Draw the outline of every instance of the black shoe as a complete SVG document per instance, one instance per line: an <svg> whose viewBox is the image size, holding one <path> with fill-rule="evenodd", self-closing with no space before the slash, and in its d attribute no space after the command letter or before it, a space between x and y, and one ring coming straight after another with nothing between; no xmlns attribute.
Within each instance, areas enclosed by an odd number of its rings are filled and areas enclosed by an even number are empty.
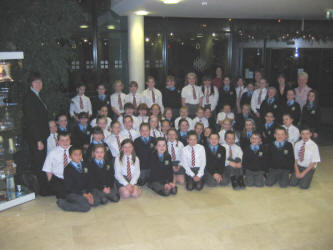
<svg viewBox="0 0 333 250"><path fill-rule="evenodd" d="M234 190L240 190L241 188L239 184L238 179L236 176L232 176L231 179L231 183Z"/></svg>
<svg viewBox="0 0 333 250"><path fill-rule="evenodd" d="M177 190L177 186L175 186L175 187L171 189L171 194L173 195L177 194L178 188Z"/></svg>
<svg viewBox="0 0 333 250"><path fill-rule="evenodd" d="M101 198L101 204L103 205L107 203L108 203L109 200L105 197Z"/></svg>
<svg viewBox="0 0 333 250"><path fill-rule="evenodd" d="M186 188L188 191L192 191L194 188L194 187L193 183L186 183Z"/></svg>
<svg viewBox="0 0 333 250"><path fill-rule="evenodd" d="M239 187L241 188L239 189L245 189L245 187L243 175L241 175L237 177Z"/></svg>
<svg viewBox="0 0 333 250"><path fill-rule="evenodd" d="M141 179L139 179L137 183L137 185L142 187L143 186L146 184L146 181Z"/></svg>

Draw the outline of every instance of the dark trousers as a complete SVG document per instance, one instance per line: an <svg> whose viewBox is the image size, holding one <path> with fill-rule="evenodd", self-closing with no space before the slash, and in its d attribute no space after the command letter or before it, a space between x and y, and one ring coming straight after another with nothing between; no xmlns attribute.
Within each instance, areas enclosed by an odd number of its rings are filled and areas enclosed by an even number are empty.
<svg viewBox="0 0 333 250"><path fill-rule="evenodd" d="M66 195L64 183L64 180L59 178L54 175L53 175L49 183L52 194L54 194L55 195L57 199L64 198L65 198Z"/></svg>
<svg viewBox="0 0 333 250"><path fill-rule="evenodd" d="M202 177L199 182L194 181L192 177L187 175L186 176L186 189L190 191L193 191L191 190L195 189L199 191L203 189L204 183L204 178ZM199 169L200 168L191 168L192 172L196 175L198 173Z"/></svg>
<svg viewBox="0 0 333 250"><path fill-rule="evenodd" d="M111 189L109 194L107 194L102 191L97 189L93 189L92 192L93 195L95 196L104 203L103 200L105 198L110 201L114 202L118 202L120 199L120 195L117 188L116 183Z"/></svg>
<svg viewBox="0 0 333 250"><path fill-rule="evenodd" d="M66 211L83 212L87 212L89 211L91 206L90 205L87 199L81 195L73 193L69 193L71 194L66 195L65 199L59 199L57 200L57 204L62 210ZM94 198L94 203L95 201L95 196Z"/></svg>
<svg viewBox="0 0 333 250"><path fill-rule="evenodd" d="M219 184L216 180L211 173L210 173L206 171L204 177L203 176L205 184L206 185L210 187L215 187L219 185L222 185L222 180ZM222 176L223 178L223 175Z"/></svg>
<svg viewBox="0 0 333 250"><path fill-rule="evenodd" d="M154 181L149 184L150 187L153 191L162 196L169 196L171 194L176 194L176 189L173 189L169 191L166 190L164 186L166 184L170 182L166 181Z"/></svg>
<svg viewBox="0 0 333 250"><path fill-rule="evenodd" d="M33 190L35 191L42 195L46 195L50 194L50 188L45 172L41 171L46 157L46 145L47 147L46 141L41 141L44 145L44 149L42 150L38 150L37 147L37 143L36 141L32 139L28 139L28 143L31 159L31 164L32 170L34 174L37 178L39 186L39 190Z"/></svg>
<svg viewBox="0 0 333 250"><path fill-rule="evenodd" d="M221 185L225 186L229 185L230 181L232 176L237 176L235 177L242 176L243 174L243 169L241 168L234 168L230 166L225 166L224 173L223 171L223 176Z"/></svg>
<svg viewBox="0 0 333 250"><path fill-rule="evenodd" d="M138 185L141 186L145 185L147 183L150 176L150 169L140 169L140 176L138 180Z"/></svg>
<svg viewBox="0 0 333 250"><path fill-rule="evenodd" d="M290 182L289 177L289 175L290 171L286 169L270 169L268 175L267 173L266 181L266 185L268 186L272 186L277 183L278 183L281 188L289 187L288 186Z"/></svg>
<svg viewBox="0 0 333 250"><path fill-rule="evenodd" d="M302 189L307 189L310 187L311 183L315 170L315 168L313 168L301 179L299 179L297 178L295 173L293 173L291 178L290 185L293 186L298 186ZM298 166L300 172L303 172L306 168L304 167Z"/></svg>
<svg viewBox="0 0 333 250"><path fill-rule="evenodd" d="M265 183L264 172L265 171L254 171L246 169L245 174L245 184L246 186L250 186L263 187Z"/></svg>

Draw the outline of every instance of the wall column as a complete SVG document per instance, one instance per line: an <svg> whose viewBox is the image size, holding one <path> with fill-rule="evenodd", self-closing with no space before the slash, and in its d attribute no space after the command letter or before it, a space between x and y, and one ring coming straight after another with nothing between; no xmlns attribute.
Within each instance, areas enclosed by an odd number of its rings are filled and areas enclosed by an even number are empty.
<svg viewBox="0 0 333 250"><path fill-rule="evenodd" d="M129 77L129 81L137 81L139 86L139 92L143 91L145 88L145 69L144 46L144 17L132 14L128 16L128 53Z"/></svg>

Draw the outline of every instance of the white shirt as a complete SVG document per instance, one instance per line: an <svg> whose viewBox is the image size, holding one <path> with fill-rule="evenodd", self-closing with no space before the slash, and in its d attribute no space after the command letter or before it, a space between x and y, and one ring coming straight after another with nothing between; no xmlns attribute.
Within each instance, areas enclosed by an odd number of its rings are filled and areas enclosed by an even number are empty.
<svg viewBox="0 0 333 250"><path fill-rule="evenodd" d="M232 154L232 159L235 160L236 158L240 158L242 160L243 155L243 151L242 150L238 145L234 144L231 146ZM226 157L225 166L229 166L229 160L228 160L230 156L230 146L227 144L223 144L224 148L225 146L226 152Z"/></svg>
<svg viewBox="0 0 333 250"><path fill-rule="evenodd" d="M58 133L54 133L56 134L50 134L48 138L47 139L47 154L55 148L56 148L57 140Z"/></svg>
<svg viewBox="0 0 333 250"><path fill-rule="evenodd" d="M198 118L200 117L196 117L192 120L193 128L194 128L197 123L201 123L204 125L204 129L205 128L209 127L209 123L207 118L206 117Z"/></svg>
<svg viewBox="0 0 333 250"><path fill-rule="evenodd" d="M224 145L222 144L226 144L225 137L226 130L222 129L221 129L218 134L219 134L220 137L219 144ZM238 137L237 133L235 133L235 143L239 143L239 135Z"/></svg>
<svg viewBox="0 0 333 250"><path fill-rule="evenodd" d="M317 162L318 164L321 160L320 159L319 149L316 143L314 143L311 139L305 143L304 161L300 161L299 156L299 152L304 142L303 140L298 141L295 145L294 153L295 155L295 160L299 161L298 162L298 165L302 167L308 167L311 163L315 162L316 163L315 167L317 167Z"/></svg>
<svg viewBox="0 0 333 250"><path fill-rule="evenodd" d="M246 87L244 86L239 86L235 88L236 92L236 98L241 98L243 94L247 92L248 91Z"/></svg>
<svg viewBox="0 0 333 250"><path fill-rule="evenodd" d="M298 128L293 125L292 125L288 127L285 125L282 126L287 130L288 138L288 142L292 143L293 147L294 145L297 141L298 141L300 137L300 133Z"/></svg>
<svg viewBox="0 0 333 250"><path fill-rule="evenodd" d="M192 130L193 128L193 122L191 118L188 117L184 118L188 121L189 125L189 130ZM179 117L175 119L175 127L178 131L179 127L179 122L181 118L182 120L182 117Z"/></svg>
<svg viewBox="0 0 333 250"><path fill-rule="evenodd" d="M227 118L232 120L233 122L235 117L235 116L233 112L227 113L223 112L219 112L221 113L218 113L217 118L217 122L215 123L219 124L219 122L221 122L225 120Z"/></svg>
<svg viewBox="0 0 333 250"><path fill-rule="evenodd" d="M50 173L61 179L65 178L64 177L63 175L64 167L64 153L66 152L68 164L70 161L70 159L68 151L69 151L69 148L67 149L66 150L59 146L58 146L52 150L47 156L44 163L42 170L45 172Z"/></svg>
<svg viewBox="0 0 333 250"><path fill-rule="evenodd" d="M114 93L110 96L110 100L111 108L113 107L114 108L120 113L123 113L124 111L124 109L120 109L118 101L118 96L119 94L118 93ZM122 108L124 108L126 95L124 93L120 93L120 98L122 103Z"/></svg>
<svg viewBox="0 0 333 250"><path fill-rule="evenodd" d="M136 103L136 107L140 106L138 105L142 103L143 103L143 98L141 94L139 93L134 93L136 94L130 93L128 94L127 94L125 99L125 103L132 103L133 105L133 100L135 95Z"/></svg>
<svg viewBox="0 0 333 250"><path fill-rule="evenodd" d="M140 124L141 124L139 120L136 116L132 115L131 116L133 120L133 128L138 131L139 131ZM124 126L123 119L124 115L120 116L119 116L117 120L120 124L121 126L121 130L125 129Z"/></svg>
<svg viewBox="0 0 333 250"><path fill-rule="evenodd" d="M117 140L116 135L112 134L105 138L104 141L108 146L109 147L113 157L118 157L120 153L118 144ZM120 144L126 137L123 136L119 134L119 140Z"/></svg>
<svg viewBox="0 0 333 250"><path fill-rule="evenodd" d="M267 94L267 88L259 89L261 88L254 90L251 100L251 108L254 113L255 113L259 112L256 110L261 108L260 107L262 103L265 99ZM261 90L262 90L261 99L260 97L260 102L258 105L258 99Z"/></svg>
<svg viewBox="0 0 333 250"><path fill-rule="evenodd" d="M138 157L136 157L134 165L133 163L131 154L130 156L124 155L122 162L118 156L115 160L114 168L115 170L115 179L121 184L125 186L128 184L135 185L140 175L140 162ZM129 157L130 163L131 179L129 183L123 176L127 176L127 157Z"/></svg>
<svg viewBox="0 0 333 250"><path fill-rule="evenodd" d="M182 154L184 146L182 142L180 141L176 141L172 142L168 141L167 146L168 144L168 151L171 156L172 156L172 145L173 145L175 152L175 157L176 155L175 161L179 161L180 163L182 156Z"/></svg>
<svg viewBox="0 0 333 250"><path fill-rule="evenodd" d="M210 87L204 87L203 98L202 107L205 107L205 105L209 105L210 103L211 110L214 111L217 105L219 98L219 92L216 86L214 86L214 94L212 94L210 93L211 89ZM208 90L209 95L208 102L207 101L206 96Z"/></svg>
<svg viewBox="0 0 333 250"><path fill-rule="evenodd" d="M160 91L158 89L154 88L151 90L148 88L142 92L142 98L144 103L146 103L149 108L155 103L159 105L161 109L161 112L165 111L164 110L164 108L162 100L162 95ZM152 93L153 90L155 97L155 102L153 102Z"/></svg>
<svg viewBox="0 0 333 250"><path fill-rule="evenodd" d="M197 176L201 178L204 174L204 172L206 165L206 159L205 148L201 145L197 144L193 147L195 155L195 166L192 165L192 148L189 144L183 148L181 164L184 168L186 172L187 175L192 177L192 179L195 175L193 171L192 172L192 168L199 168L199 170L197 174Z"/></svg>
<svg viewBox="0 0 333 250"><path fill-rule="evenodd" d="M155 128L156 129L151 129L150 132L150 136L154 138L163 137L164 137L164 134L159 130ZM155 137L154 135L155 132Z"/></svg>
<svg viewBox="0 0 333 250"><path fill-rule="evenodd" d="M134 129L133 128L129 130L129 131L125 129L124 129L120 132L120 136L121 135L127 139L130 139L129 133L130 133L132 137L132 141L134 142L134 140L140 136L138 132Z"/></svg>
<svg viewBox="0 0 333 250"><path fill-rule="evenodd" d="M93 129L93 127L97 126L97 122L96 124L97 118L94 118L90 123L90 125ZM106 117L107 121L107 128L110 128L112 121L112 119L108 117Z"/></svg>
<svg viewBox="0 0 333 250"><path fill-rule="evenodd" d="M79 96L77 95L71 99L70 110L70 116L72 117L75 115L77 115L82 112L86 112L90 115L92 115L92 107L91 103L90 98L84 95L80 96ZM83 108L81 109L80 101L80 97L82 98L82 100Z"/></svg>
<svg viewBox="0 0 333 250"><path fill-rule="evenodd" d="M200 102L200 98L204 97L202 92L201 87L197 86L198 85L192 85L188 84L187 86L183 87L183 88L181 92L181 97L185 99L185 103L190 104L199 104ZM194 86L195 91L196 95L196 99L193 98L193 86Z"/></svg>
<svg viewBox="0 0 333 250"><path fill-rule="evenodd" d="M148 123L149 121L149 117L147 116L141 117L143 116L137 116L137 118L139 122L139 128L142 122L143 123Z"/></svg>

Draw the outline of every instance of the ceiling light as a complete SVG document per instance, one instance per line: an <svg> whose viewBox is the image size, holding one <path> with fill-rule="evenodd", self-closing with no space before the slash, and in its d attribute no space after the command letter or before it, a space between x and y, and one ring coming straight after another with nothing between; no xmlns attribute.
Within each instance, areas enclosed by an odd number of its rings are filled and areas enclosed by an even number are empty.
<svg viewBox="0 0 333 250"><path fill-rule="evenodd" d="M212 33L212 36L215 37L216 35L216 33Z"/></svg>
<svg viewBox="0 0 333 250"><path fill-rule="evenodd" d="M88 39L86 39L82 40L86 43L88 42Z"/></svg>
<svg viewBox="0 0 333 250"><path fill-rule="evenodd" d="M145 40L147 42L151 41L150 40L149 37L146 37Z"/></svg>
<svg viewBox="0 0 333 250"><path fill-rule="evenodd" d="M139 10L134 13L137 15L144 16L149 14L149 12L145 10Z"/></svg>
<svg viewBox="0 0 333 250"><path fill-rule="evenodd" d="M82 29L86 29L90 26L86 25L80 25L79 27Z"/></svg>
<svg viewBox="0 0 333 250"><path fill-rule="evenodd" d="M182 0L163 0L161 1L165 4L177 4Z"/></svg>
<svg viewBox="0 0 333 250"><path fill-rule="evenodd" d="M105 27L109 30L114 30L115 28L115 26L113 25L109 25Z"/></svg>
<svg viewBox="0 0 333 250"><path fill-rule="evenodd" d="M171 32L170 35L171 36L175 35Z"/></svg>

